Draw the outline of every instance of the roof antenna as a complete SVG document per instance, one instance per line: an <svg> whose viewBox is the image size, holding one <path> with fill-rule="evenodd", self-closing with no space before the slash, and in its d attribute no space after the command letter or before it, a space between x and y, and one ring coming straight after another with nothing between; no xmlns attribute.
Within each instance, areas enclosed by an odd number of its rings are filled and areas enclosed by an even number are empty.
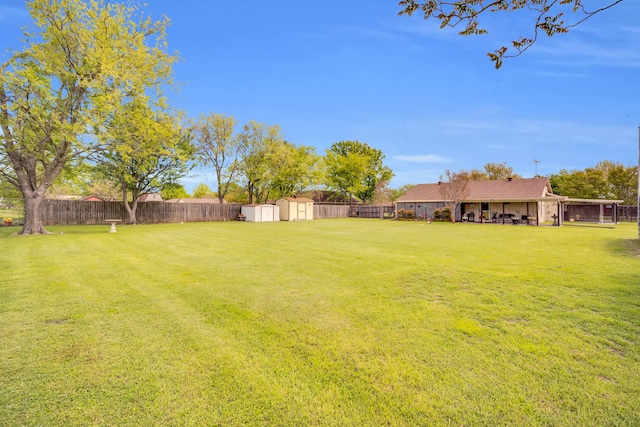
<svg viewBox="0 0 640 427"><path fill-rule="evenodd" d="M535 164L535 177L538 177L538 163L541 163L541 161L540 161L535 158L534 157L533 161Z"/></svg>

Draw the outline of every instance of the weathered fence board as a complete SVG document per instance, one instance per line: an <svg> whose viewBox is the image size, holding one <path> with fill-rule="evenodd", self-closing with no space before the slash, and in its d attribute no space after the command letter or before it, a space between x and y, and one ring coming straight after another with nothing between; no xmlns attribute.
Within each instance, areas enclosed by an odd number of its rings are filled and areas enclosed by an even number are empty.
<svg viewBox="0 0 640 427"><path fill-rule="evenodd" d="M227 221L236 219L241 209L241 204L188 204L153 202L140 202L137 207L136 217L139 223L164 223L189 222ZM104 224L106 219L119 219L126 221L128 217L122 202L79 201L65 200L44 200L42 207L42 218L44 225L68 225L91 224Z"/></svg>
<svg viewBox="0 0 640 427"><path fill-rule="evenodd" d="M321 204L323 205L314 204L314 218L317 219L340 218L348 218L350 206L348 205L335 205Z"/></svg>
<svg viewBox="0 0 640 427"><path fill-rule="evenodd" d="M236 219L241 210L241 204L201 204L150 202L139 202L136 215L139 224L193 222L227 221ZM119 219L125 222L128 216L122 202L110 201L44 200L42 207L42 218L44 225L63 225L104 224L106 219ZM314 206L314 219L320 219L358 217L365 218L390 218L393 213L393 206L385 206L337 205L322 204Z"/></svg>

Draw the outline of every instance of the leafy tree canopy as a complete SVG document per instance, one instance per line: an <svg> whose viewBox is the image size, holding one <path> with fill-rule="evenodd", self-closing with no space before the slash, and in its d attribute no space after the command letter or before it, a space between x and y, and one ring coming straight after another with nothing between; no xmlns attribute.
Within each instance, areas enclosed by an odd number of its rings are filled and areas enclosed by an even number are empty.
<svg viewBox="0 0 640 427"><path fill-rule="evenodd" d="M26 3L35 28L26 33L28 45L13 54L0 68L0 172L5 180L20 190L25 204L25 222L20 234L46 233L41 221L40 206L47 191L69 161L77 160L95 148L96 139L88 135L93 128L102 126L111 113L121 105L120 99L135 89L152 93L170 81L172 65L177 58L166 53L165 31L169 19L155 21L140 15L138 8L102 0L31 0Z"/></svg>
<svg viewBox="0 0 640 427"><path fill-rule="evenodd" d="M469 171L463 170L456 172L456 176L461 177L469 181L488 180L500 180L510 178L521 178L521 176L513 171L513 167L508 166L506 162L500 163L492 163L490 162L484 165L484 170L474 169Z"/></svg>
<svg viewBox="0 0 640 427"><path fill-rule="evenodd" d="M196 198L210 197L215 196L214 192L208 185L204 183L201 183L197 185L193 191L193 197Z"/></svg>
<svg viewBox="0 0 640 427"><path fill-rule="evenodd" d="M106 178L119 183L122 193L122 200L129 216L128 224L136 224L137 199L142 194L160 191L166 184L173 183L187 174L193 151L188 132L181 126L177 117L172 116L161 110L155 109L144 95L125 101L117 112L112 115L103 132L99 133L99 137L104 141L104 148L93 157L98 163L98 168Z"/></svg>
<svg viewBox="0 0 640 427"><path fill-rule="evenodd" d="M189 198L191 197L186 190L183 185L178 183L173 182L165 184L160 192L160 194L163 200L167 200L181 198Z"/></svg>
<svg viewBox="0 0 640 427"><path fill-rule="evenodd" d="M395 201L396 200L407 192L416 185L414 184L406 184L396 189L392 189L391 192L391 201Z"/></svg>
<svg viewBox="0 0 640 427"><path fill-rule="evenodd" d="M549 177L554 193L561 195L578 198L623 200L625 204L633 205L637 202L638 166L626 166L622 164L609 161L602 161L595 166L580 170L569 171L565 169L561 170L558 174L554 174Z"/></svg>
<svg viewBox="0 0 640 427"><path fill-rule="evenodd" d="M342 141L334 143L327 151L325 158L326 168L326 180L329 187L349 196L355 196L364 201L369 201L373 200L376 190L387 185L394 176L393 171L383 163L385 155L381 151L357 140L355 141Z"/></svg>
<svg viewBox="0 0 640 427"><path fill-rule="evenodd" d="M481 19L486 19L487 13L521 12L530 14L531 23L532 27L528 36L519 36L510 43L515 53L510 53L509 47L503 46L487 54L497 69L501 67L504 58L514 57L520 55L535 43L541 33L550 37L557 34L567 33L569 29L575 27L596 14L612 7L624 0L607 0L595 9L587 9L583 0L456 0L452 1L438 0L402 0L398 3L402 8L398 14L411 16L415 13L423 14L424 19L433 19L439 21L440 28L449 27L460 27L459 35L473 35L484 34L488 32L480 23ZM511 19L510 15L504 15L504 19ZM571 17L566 20L567 15Z"/></svg>
<svg viewBox="0 0 640 427"><path fill-rule="evenodd" d="M222 203L233 181L240 172L240 163L237 156L241 147L239 137L233 134L237 121L231 116L215 113L207 115L202 114L197 121L191 122L191 127L195 141L199 160L205 165L213 167L216 175L217 187L217 196Z"/></svg>

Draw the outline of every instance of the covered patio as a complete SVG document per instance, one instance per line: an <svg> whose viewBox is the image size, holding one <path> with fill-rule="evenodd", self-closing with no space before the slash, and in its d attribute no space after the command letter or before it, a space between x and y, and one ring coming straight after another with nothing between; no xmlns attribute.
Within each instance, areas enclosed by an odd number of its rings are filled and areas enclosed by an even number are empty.
<svg viewBox="0 0 640 427"><path fill-rule="evenodd" d="M595 223L616 224L619 219L619 207L623 200L591 199L566 198L562 203L562 220L565 222L578 222Z"/></svg>

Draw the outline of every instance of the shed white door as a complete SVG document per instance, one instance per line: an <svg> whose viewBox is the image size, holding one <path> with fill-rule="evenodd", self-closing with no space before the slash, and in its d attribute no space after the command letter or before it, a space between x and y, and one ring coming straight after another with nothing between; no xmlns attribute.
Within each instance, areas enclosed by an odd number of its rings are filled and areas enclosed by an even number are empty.
<svg viewBox="0 0 640 427"><path fill-rule="evenodd" d="M262 219L261 217L262 222L273 222L274 220L273 209L269 206L263 206L261 209Z"/></svg>
<svg viewBox="0 0 640 427"><path fill-rule="evenodd" d="M298 220L305 220L306 218L306 208L305 203L297 203L297 210L298 214L297 216Z"/></svg>

